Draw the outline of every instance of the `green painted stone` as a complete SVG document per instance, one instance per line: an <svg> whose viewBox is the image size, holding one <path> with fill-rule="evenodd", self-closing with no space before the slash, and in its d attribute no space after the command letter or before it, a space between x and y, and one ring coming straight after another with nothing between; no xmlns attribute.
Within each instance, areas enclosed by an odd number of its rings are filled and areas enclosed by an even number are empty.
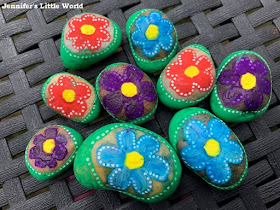
<svg viewBox="0 0 280 210"><path fill-rule="evenodd" d="M214 86L216 75L214 64L211 58L209 51L204 47L198 44L194 44L189 46L185 48L176 55L165 68L161 74L157 83L157 90L159 97L162 103L171 108L180 109L195 105L204 99L209 95L212 90Z"/></svg>
<svg viewBox="0 0 280 210"><path fill-rule="evenodd" d="M96 80L96 87L97 93L102 105L105 109L111 116L119 121L124 122L129 122L135 124L140 124L145 122L149 120L154 114L156 110L158 102L157 92L150 78L142 71L138 68L130 64L124 63L116 63L106 67L98 76Z"/></svg>
<svg viewBox="0 0 280 210"><path fill-rule="evenodd" d="M169 128L169 136L171 144L178 153L187 167L189 168L209 184L218 189L225 190L233 189L242 183L246 176L248 167L247 155L241 143L238 138L230 128L221 120L206 110L194 107L181 110L175 114L171 121Z"/></svg>
<svg viewBox="0 0 280 210"><path fill-rule="evenodd" d="M44 83L42 90L42 97L46 105L61 115L70 119L77 122L83 123L87 123L91 122L97 118L100 112L100 104L97 95L93 86L89 82L82 78L78 76L64 72L63 73L59 73L52 76Z"/></svg>
<svg viewBox="0 0 280 210"><path fill-rule="evenodd" d="M112 54L117 50L121 43L122 38L122 34L120 29L118 25L113 21L101 15L93 13L83 13L75 16L68 21L64 28L62 33L61 44L61 57L64 65L69 69L82 69L92 65L107 57Z"/></svg>
<svg viewBox="0 0 280 210"><path fill-rule="evenodd" d="M83 141L82 136L75 130L71 128L64 126L58 125L54 125L43 128L39 131L32 137L27 146L25 152L25 162L30 174L34 176L37 180L42 181L48 180L53 178L59 175L67 170L72 164L79 148Z"/></svg>
<svg viewBox="0 0 280 210"><path fill-rule="evenodd" d="M253 120L262 115L267 109L271 100L272 88L272 84L271 71L266 61L258 54L252 51L243 50L243 51L234 52L225 59L221 64L218 71L218 79L211 96L211 108L216 115L225 121L230 122L245 122Z"/></svg>
<svg viewBox="0 0 280 210"><path fill-rule="evenodd" d="M167 198L174 192L178 185L181 177L181 165L176 153L168 142L156 133L135 125L124 123L116 123L104 126L93 133L85 140L78 153L74 163L74 172L77 179L83 186L91 189L110 190L119 191L136 199L141 201L151 203L160 201Z"/></svg>
<svg viewBox="0 0 280 210"><path fill-rule="evenodd" d="M135 13L128 19L126 27L126 31L132 53L138 67L144 71L149 72L155 72L163 69L175 55L178 43L176 29L172 23L165 14L158 10L154 9L144 9Z"/></svg>

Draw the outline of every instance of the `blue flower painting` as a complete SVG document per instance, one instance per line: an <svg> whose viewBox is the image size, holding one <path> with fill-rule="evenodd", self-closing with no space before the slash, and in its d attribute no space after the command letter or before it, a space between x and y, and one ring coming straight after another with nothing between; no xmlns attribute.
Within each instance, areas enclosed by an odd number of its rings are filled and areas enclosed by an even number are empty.
<svg viewBox="0 0 280 210"><path fill-rule="evenodd" d="M127 190L130 185L138 194L143 195L151 192L153 186L152 179L156 180L161 182L167 180L170 170L169 163L162 157L158 155L154 155L160 150L160 142L152 136L147 134L140 136L137 140L135 132L131 129L124 129L116 134L116 138L118 146L106 145L101 145L96 152L97 161L100 166L110 168L114 168L108 177L108 184L113 188L120 190Z"/></svg>

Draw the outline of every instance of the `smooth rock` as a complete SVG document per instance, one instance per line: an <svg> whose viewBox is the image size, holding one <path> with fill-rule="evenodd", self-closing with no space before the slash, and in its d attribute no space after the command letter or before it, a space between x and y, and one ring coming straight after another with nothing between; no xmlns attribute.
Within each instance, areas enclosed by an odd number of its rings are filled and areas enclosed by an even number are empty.
<svg viewBox="0 0 280 210"><path fill-rule="evenodd" d="M150 78L143 72L138 68L130 64L124 63L116 63L106 67L99 75L96 80L96 89L101 103L107 112L113 117L119 121L124 122L128 122L136 124L140 124L145 122L149 120L154 114L156 110L158 101L156 90Z"/></svg>
<svg viewBox="0 0 280 210"><path fill-rule="evenodd" d="M93 86L89 82L82 78L78 76L63 72L64 73L59 73L52 76L44 83L42 90L42 97L46 105L61 115L70 119L77 122L83 123L87 123L91 122L98 117L100 110L100 104L97 95Z"/></svg>
<svg viewBox="0 0 280 210"><path fill-rule="evenodd" d="M255 119L263 114L267 109L270 102L272 91L272 81L270 68L265 60L258 54L252 51L243 50L245 51L241 51L235 52L228 56L221 64L218 71L219 76L211 97L211 108L216 115L225 121L230 122L246 122Z"/></svg>
<svg viewBox="0 0 280 210"><path fill-rule="evenodd" d="M54 126L45 127L35 134L29 142L26 149L25 154L25 162L30 173L32 175L38 180L43 181L51 179L57 176L67 170L72 164L79 148L83 141L82 136L75 130L71 128L65 126L57 125L52 125Z"/></svg>
<svg viewBox="0 0 280 210"><path fill-rule="evenodd" d="M90 189L111 190L118 191L144 202L158 202L170 196L175 190L179 183L181 175L181 167L180 162L175 152L168 142L162 137L148 130L135 125L124 123L117 123L107 125L99 129L92 134L85 140L78 153L74 163L74 172L77 179L82 185Z"/></svg>
<svg viewBox="0 0 280 210"><path fill-rule="evenodd" d="M126 27L126 31L129 42L132 52L134 58L138 67L144 71L149 72L155 72L163 69L175 55L178 43L176 29L172 23L165 14L158 10L154 9L144 9L135 13L128 19Z"/></svg>
<svg viewBox="0 0 280 210"><path fill-rule="evenodd" d="M121 31L118 25L113 21L101 15L93 13L84 13L75 16L68 21L64 28L62 33L61 44L61 57L64 65L69 69L82 69L92 65L107 57L113 53L117 50L121 43L122 37Z"/></svg>
<svg viewBox="0 0 280 210"><path fill-rule="evenodd" d="M187 167L194 171L198 175L209 184L218 189L225 190L233 189L242 183L246 176L248 167L247 155L241 143L238 138L224 122L206 110L201 108L194 107L181 110L175 114L171 121L169 128L169 138L172 146L178 153Z"/></svg>
<svg viewBox="0 0 280 210"><path fill-rule="evenodd" d="M157 91L160 99L162 103L169 107L177 109L185 108L194 105L198 103L204 99L209 95L213 88L215 83L216 74L215 67L210 54L208 50L204 47L200 45L196 44L195 45L191 45L185 48L175 56L162 72L157 83Z"/></svg>

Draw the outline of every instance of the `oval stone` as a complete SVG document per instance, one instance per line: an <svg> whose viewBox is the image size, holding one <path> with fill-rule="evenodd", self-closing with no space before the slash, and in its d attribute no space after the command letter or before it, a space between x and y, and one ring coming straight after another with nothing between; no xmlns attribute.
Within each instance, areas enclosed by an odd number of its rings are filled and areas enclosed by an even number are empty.
<svg viewBox="0 0 280 210"><path fill-rule="evenodd" d="M85 140L78 153L74 163L74 172L77 179L82 185L90 189L111 190L118 191L144 202L157 202L170 196L175 190L179 183L181 175L181 167L180 162L175 152L168 142L164 138L153 132L135 125L126 123L116 123L104 126L93 133Z"/></svg>
<svg viewBox="0 0 280 210"><path fill-rule="evenodd" d="M136 124L140 124L145 122L149 120L154 114L156 110L158 101L156 90L150 78L143 72L138 68L130 64L124 63L116 63L106 67L98 76L96 82L96 89L101 103L107 112L113 117L119 121L124 122L128 122Z"/></svg>
<svg viewBox="0 0 280 210"><path fill-rule="evenodd" d="M165 14L158 10L154 9L144 9L135 13L128 19L126 27L126 31L128 39L131 49L132 53L138 67L144 71L149 72L155 72L164 68L174 56L176 52L178 42L177 37L176 29L172 23Z"/></svg>
<svg viewBox="0 0 280 210"><path fill-rule="evenodd" d="M100 110L100 104L94 88L89 82L82 78L78 76L63 72L64 73L59 73L52 76L44 83L42 90L42 97L46 105L61 115L70 119L77 122L83 123L87 123L91 122L98 117Z"/></svg>
<svg viewBox="0 0 280 210"><path fill-rule="evenodd" d="M242 183L246 176L248 167L247 155L241 143L238 138L230 128L221 120L206 110L194 107L181 110L175 114L171 121L169 128L169 135L170 141L173 147L178 153L187 167L194 171L198 175L209 184L218 189L225 190L233 189Z"/></svg>
<svg viewBox="0 0 280 210"><path fill-rule="evenodd" d="M87 67L107 57L113 53L117 50L121 43L122 37L121 31L118 25L113 21L101 15L93 13L83 13L75 16L68 21L65 26L62 33L61 44L61 57L64 65L69 69L82 69Z"/></svg>
<svg viewBox="0 0 280 210"><path fill-rule="evenodd" d="M46 127L37 132L28 143L25 153L25 162L30 173L33 176L40 181L43 181L51 179L57 176L67 170L72 164L79 148L83 141L82 136L75 130L71 128L65 126L57 125Z"/></svg>
<svg viewBox="0 0 280 210"><path fill-rule="evenodd" d="M195 45L191 45L185 48L176 55L166 67L161 74L157 83L157 91L160 99L162 103L171 108L180 109L188 107L197 104L209 95L214 85L215 81L216 74L214 64L211 58L209 51L204 47L200 45L196 44Z"/></svg>
<svg viewBox="0 0 280 210"><path fill-rule="evenodd" d="M219 76L211 97L211 108L216 115L225 121L230 122L246 122L255 119L264 113L267 109L270 102L272 91L272 82L270 69L266 61L258 54L252 51L243 50L243 51L234 52L225 59L220 66L218 72Z"/></svg>

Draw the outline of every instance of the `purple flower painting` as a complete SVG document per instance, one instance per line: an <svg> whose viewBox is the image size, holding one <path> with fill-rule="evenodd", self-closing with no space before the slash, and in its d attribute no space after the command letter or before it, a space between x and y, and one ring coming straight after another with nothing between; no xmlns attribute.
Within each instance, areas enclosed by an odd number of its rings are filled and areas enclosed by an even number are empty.
<svg viewBox="0 0 280 210"><path fill-rule="evenodd" d="M48 166L50 168L55 168L57 164L57 161L61 161L62 160L67 156L68 152L66 147L65 147L67 143L67 139L64 135L60 134L58 134L58 132L57 128L51 127L45 130L44 134L35 135L33 143L35 146L30 149L29 158L31 159L35 159L35 166L42 168L44 168Z"/></svg>

